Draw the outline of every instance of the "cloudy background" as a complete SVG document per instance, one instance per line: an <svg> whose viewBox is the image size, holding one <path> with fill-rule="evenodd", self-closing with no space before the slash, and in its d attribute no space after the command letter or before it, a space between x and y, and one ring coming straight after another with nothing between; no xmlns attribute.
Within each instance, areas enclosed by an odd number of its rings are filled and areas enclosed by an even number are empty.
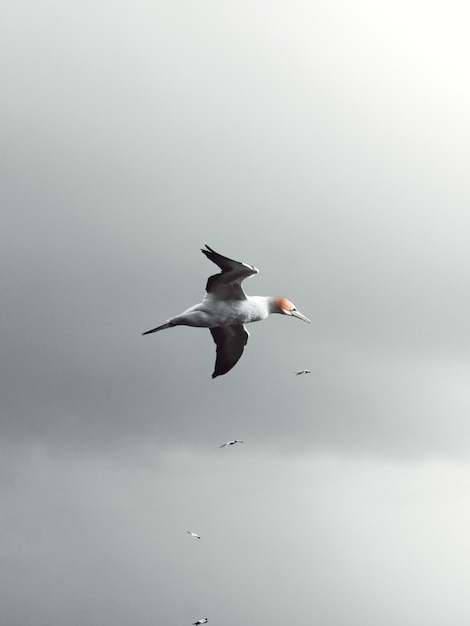
<svg viewBox="0 0 470 626"><path fill-rule="evenodd" d="M469 276L470 52L468 3L456 1L334 1L90 0L6 0L0 21L2 202L1 245L2 318L0 488L0 622L6 626L185 626L207 615L211 625L290 623L300 626L467 626L470 622L470 503ZM262 272L245 284L248 293L289 297L313 324L276 316L250 328L251 338L243 358L228 375L211 381L215 350L209 331L181 328L143 338L140 334L201 299L207 277L215 269L198 250L206 243L227 256L256 265ZM246 445L220 449L218 445L231 438L245 439ZM293 371L310 368L310 376L295 377ZM202 541L190 539L187 529L201 534Z"/></svg>

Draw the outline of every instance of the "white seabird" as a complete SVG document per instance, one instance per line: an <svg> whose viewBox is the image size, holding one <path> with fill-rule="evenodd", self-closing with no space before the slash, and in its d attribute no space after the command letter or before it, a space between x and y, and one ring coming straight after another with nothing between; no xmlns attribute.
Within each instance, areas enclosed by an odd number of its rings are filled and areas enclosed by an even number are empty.
<svg viewBox="0 0 470 626"><path fill-rule="evenodd" d="M295 372L294 372L297 376L299 375L306 374L310 374L311 372L311 370L306 369L302 369Z"/></svg>
<svg viewBox="0 0 470 626"><path fill-rule="evenodd" d="M239 443L244 443L244 441L240 440L231 440L221 445L220 448L224 447L228 445L230 446Z"/></svg>
<svg viewBox="0 0 470 626"><path fill-rule="evenodd" d="M247 296L242 287L243 280L259 272L257 268L250 265L232 260L219 254L206 245L207 250L200 250L223 271L208 278L206 286L206 293L201 303L194 305L179 315L169 319L166 323L143 333L145 335L179 325L209 328L216 345L216 362L212 378L225 374L233 368L240 358L249 337L245 324L262 320L275 313L296 317L310 324L309 319L299 312L291 301L281 297Z"/></svg>
<svg viewBox="0 0 470 626"><path fill-rule="evenodd" d="M204 618L202 619L198 620L192 624L194 625L192 626L197 626L202 624L206 624L208 622L208 618Z"/></svg>
<svg viewBox="0 0 470 626"><path fill-rule="evenodd" d="M191 535L189 536L199 539L201 539L201 537L196 533L190 531L186 531L186 532Z"/></svg>

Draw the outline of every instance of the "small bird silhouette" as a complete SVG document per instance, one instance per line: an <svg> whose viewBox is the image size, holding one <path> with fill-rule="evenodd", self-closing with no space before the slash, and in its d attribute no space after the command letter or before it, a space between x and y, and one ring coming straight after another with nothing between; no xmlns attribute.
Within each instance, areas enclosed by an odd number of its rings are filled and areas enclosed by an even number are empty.
<svg viewBox="0 0 470 626"><path fill-rule="evenodd" d="M201 537L196 533L190 531L186 531L186 532L191 535L189 536L199 539L201 539Z"/></svg>
<svg viewBox="0 0 470 626"><path fill-rule="evenodd" d="M299 375L306 374L310 374L311 372L311 370L306 369L302 369L295 372L294 372L297 376Z"/></svg>
<svg viewBox="0 0 470 626"><path fill-rule="evenodd" d="M192 626L197 626L202 624L206 624L208 622L208 618L204 618L202 619L198 620L192 624L194 625Z"/></svg>
<svg viewBox="0 0 470 626"><path fill-rule="evenodd" d="M244 441L240 440L231 440L221 445L220 448L224 447L228 445L233 445L237 443L244 443Z"/></svg>

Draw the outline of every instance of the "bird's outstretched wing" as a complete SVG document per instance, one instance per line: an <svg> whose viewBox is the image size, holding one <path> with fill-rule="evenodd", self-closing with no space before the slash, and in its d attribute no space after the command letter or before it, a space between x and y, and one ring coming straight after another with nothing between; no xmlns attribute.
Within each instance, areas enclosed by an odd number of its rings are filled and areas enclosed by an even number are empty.
<svg viewBox="0 0 470 626"><path fill-rule="evenodd" d="M216 360L215 367L212 378L225 374L233 368L242 355L245 346L249 338L249 334L244 325L230 325L232 326L217 327L209 329L216 344Z"/></svg>
<svg viewBox="0 0 470 626"><path fill-rule="evenodd" d="M259 272L258 269L250 265L230 259L217 253L206 244L207 250L201 249L202 252L213 262L221 268L222 272L209 277L206 284L206 290L208 294L216 294L223 299L246 299L246 295L241 285L244 279Z"/></svg>

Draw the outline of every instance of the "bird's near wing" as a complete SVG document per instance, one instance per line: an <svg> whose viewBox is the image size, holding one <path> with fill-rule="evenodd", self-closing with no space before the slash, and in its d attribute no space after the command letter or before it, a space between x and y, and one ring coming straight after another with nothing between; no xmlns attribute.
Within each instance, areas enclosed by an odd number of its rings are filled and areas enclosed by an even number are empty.
<svg viewBox="0 0 470 626"><path fill-rule="evenodd" d="M215 367L212 378L225 374L233 368L242 355L245 346L249 338L249 334L244 325L233 325L229 326L209 328L217 347L216 352L216 360Z"/></svg>
<svg viewBox="0 0 470 626"><path fill-rule="evenodd" d="M241 286L242 280L259 272L257 268L244 263L232 260L219 254L206 245L207 250L201 250L209 259L221 268L222 272L211 276L207 279L206 289L207 293L217 293L218 296L224 299L246 299L246 295Z"/></svg>

